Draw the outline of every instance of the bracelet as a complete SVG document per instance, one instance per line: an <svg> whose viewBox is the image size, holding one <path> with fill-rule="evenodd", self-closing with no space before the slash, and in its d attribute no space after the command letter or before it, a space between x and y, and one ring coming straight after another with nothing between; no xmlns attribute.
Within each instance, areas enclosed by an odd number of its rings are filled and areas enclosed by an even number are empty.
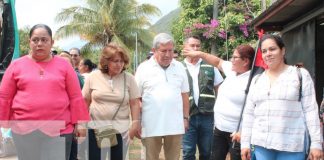
<svg viewBox="0 0 324 160"><path fill-rule="evenodd" d="M132 120L132 123L141 122L141 120Z"/></svg>
<svg viewBox="0 0 324 160"><path fill-rule="evenodd" d="M183 117L184 119L189 121L189 117L184 117L186 116Z"/></svg>

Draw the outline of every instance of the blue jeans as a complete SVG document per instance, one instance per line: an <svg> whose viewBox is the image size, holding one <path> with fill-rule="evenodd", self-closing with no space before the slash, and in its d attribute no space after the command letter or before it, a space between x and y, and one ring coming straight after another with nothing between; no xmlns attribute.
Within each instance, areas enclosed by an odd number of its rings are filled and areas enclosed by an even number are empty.
<svg viewBox="0 0 324 160"><path fill-rule="evenodd" d="M305 160L305 153L303 152L292 152L280 151L271 149L267 149L259 146L254 146L255 148L254 154L255 154L257 160Z"/></svg>
<svg viewBox="0 0 324 160"><path fill-rule="evenodd" d="M209 160L211 153L211 148L212 144L214 119L213 114L209 115L197 114L192 116L191 116L189 120L189 127L188 131L184 134L183 139L182 146L183 144L183 160L195 160L196 146L198 146L199 152L199 159L202 160Z"/></svg>

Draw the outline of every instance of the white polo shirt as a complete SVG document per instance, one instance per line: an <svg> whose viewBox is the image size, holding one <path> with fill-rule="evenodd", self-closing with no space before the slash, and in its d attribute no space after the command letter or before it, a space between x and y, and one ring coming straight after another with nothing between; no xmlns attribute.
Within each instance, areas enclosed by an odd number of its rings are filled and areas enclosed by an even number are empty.
<svg viewBox="0 0 324 160"><path fill-rule="evenodd" d="M181 93L189 92L189 86L187 77L184 66L179 62L173 59L170 65L167 69L163 69L156 61L153 56L152 58L144 62L139 66L135 75L136 80L140 90L142 98L142 138L149 137L160 136L173 135L184 134L183 111L183 105Z"/></svg>

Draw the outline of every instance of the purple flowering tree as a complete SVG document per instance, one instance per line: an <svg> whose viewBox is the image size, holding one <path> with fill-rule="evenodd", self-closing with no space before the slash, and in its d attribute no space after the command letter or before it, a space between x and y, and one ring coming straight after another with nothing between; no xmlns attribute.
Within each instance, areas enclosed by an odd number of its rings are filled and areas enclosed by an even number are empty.
<svg viewBox="0 0 324 160"><path fill-rule="evenodd" d="M212 19L212 1L206 0L180 0L181 7L183 8L181 15L179 19L173 26L173 33L177 42L181 44L183 39L187 36L192 35L198 36L202 39L203 47L205 51L209 52L210 50L211 43L216 43L217 49L217 54L224 57L227 53L232 54L233 49L237 46L241 44L254 44L257 38L256 34L249 24L252 20L260 11L260 6L258 0L251 0L246 3L242 1L237 2L229 1L225 6L220 0L219 7L219 15L218 19Z"/></svg>

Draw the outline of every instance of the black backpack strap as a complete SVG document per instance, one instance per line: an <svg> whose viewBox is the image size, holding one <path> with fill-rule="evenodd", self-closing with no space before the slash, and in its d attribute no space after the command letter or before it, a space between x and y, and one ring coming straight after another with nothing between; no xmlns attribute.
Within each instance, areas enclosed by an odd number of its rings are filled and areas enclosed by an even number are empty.
<svg viewBox="0 0 324 160"><path fill-rule="evenodd" d="M189 86L190 91L189 96L191 96L192 95L193 97L193 82L192 78L187 67L186 63L183 61L181 62L185 68L187 74Z"/></svg>
<svg viewBox="0 0 324 160"><path fill-rule="evenodd" d="M300 83L299 88L299 96L298 101L301 101L302 93L302 75L299 67L297 67L297 72L299 80L299 85Z"/></svg>

